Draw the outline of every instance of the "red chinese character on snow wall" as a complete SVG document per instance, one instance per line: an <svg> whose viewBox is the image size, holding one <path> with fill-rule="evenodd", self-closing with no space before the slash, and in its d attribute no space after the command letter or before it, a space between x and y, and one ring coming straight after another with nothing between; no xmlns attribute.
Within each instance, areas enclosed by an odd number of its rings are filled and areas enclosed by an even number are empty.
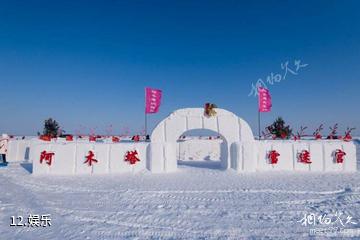
<svg viewBox="0 0 360 240"><path fill-rule="evenodd" d="M345 152L340 149L337 149L335 152L335 162L338 163L342 163L344 162L344 158L346 154Z"/></svg>
<svg viewBox="0 0 360 240"><path fill-rule="evenodd" d="M268 154L268 159L270 160L270 164L277 164L278 160L278 157L281 155L275 150L271 150Z"/></svg>
<svg viewBox="0 0 360 240"><path fill-rule="evenodd" d="M301 163L309 164L313 163L310 160L310 152L306 150L303 150L300 154L299 152L298 158Z"/></svg>
<svg viewBox="0 0 360 240"><path fill-rule="evenodd" d="M48 164L50 166L52 162L52 157L56 154L52 152L50 152L42 151L40 157L40 163L42 163L45 159L46 164Z"/></svg>
<svg viewBox="0 0 360 240"><path fill-rule="evenodd" d="M87 156L85 156L86 160L84 163L84 164L86 163L89 165L87 166L92 166L93 162L97 162L99 161L95 159L94 156L95 156L93 152L91 151L89 151Z"/></svg>
<svg viewBox="0 0 360 240"><path fill-rule="evenodd" d="M133 150L135 151L127 151L126 155L125 156L125 161L127 161L132 165L136 163L138 161L140 161L140 159L139 159L137 150Z"/></svg>

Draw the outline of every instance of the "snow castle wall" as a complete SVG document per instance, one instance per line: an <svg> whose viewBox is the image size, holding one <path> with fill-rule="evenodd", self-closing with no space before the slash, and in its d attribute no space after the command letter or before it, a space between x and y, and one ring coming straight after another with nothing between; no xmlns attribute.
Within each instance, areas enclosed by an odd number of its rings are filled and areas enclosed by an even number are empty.
<svg viewBox="0 0 360 240"><path fill-rule="evenodd" d="M146 162L148 158L148 147L149 143L144 143L140 142L136 143L101 143L79 142L65 142L61 143L57 142L43 143L39 142L34 148L33 153L33 174L37 175L44 174L56 174L60 175L79 174L97 174L120 173L135 173L146 169ZM139 160L134 164L130 164L129 162L124 160L127 151L134 151L135 149L138 153ZM54 154L52 158L51 165L47 164L45 160L40 163L40 156L43 151ZM85 163L89 151L92 151L97 162L93 162L91 166Z"/></svg>
<svg viewBox="0 0 360 240"><path fill-rule="evenodd" d="M8 156L9 161L33 161L33 174L98 174L135 172L147 169L154 173L163 173L177 171L177 162L181 157L182 151L194 143L178 143L179 138L184 132L194 129L207 129L218 133L221 137L221 141L211 142L213 150L220 152L219 156L223 170L232 168L238 172L271 171L277 170L298 171L340 171L345 172L356 171L356 148L354 143L337 140L301 140L297 141L285 140L273 140L255 141L251 129L245 121L234 114L223 109L216 109L217 115L210 117L204 116L203 108L188 108L175 111L156 126L151 136L151 142L128 142L112 143L110 138L99 142L90 142L86 139L77 139L72 142L68 142L63 139L59 139L46 142L37 139L25 140L13 140L9 141ZM131 164L124 159L127 152L135 150L136 150L141 161ZM304 163L299 161L299 153L305 150L309 152L311 163ZM273 150L280 154L277 163L270 164L268 154ZM340 150L346 153L343 162L337 164L335 152ZM94 155L96 161L90 167L85 161L90 150ZM51 164L46 161L40 161L43 152L53 154ZM198 142L197 148L204 150Z"/></svg>
<svg viewBox="0 0 360 240"><path fill-rule="evenodd" d="M344 172L356 171L356 148L355 143L336 140L312 140L294 141L286 140L282 141L278 140L266 140L264 141L257 141L253 144L242 143L240 142L234 143L231 147L231 152L232 162L235 170L240 172L286 170L293 171L346 171ZM298 154L304 150L310 151L310 156L311 164L307 164L303 163L298 160ZM275 150L280 154L277 164L269 164L268 154L271 150ZM346 153L343 163L336 163L335 158L335 151L339 149Z"/></svg>
<svg viewBox="0 0 360 240"><path fill-rule="evenodd" d="M33 149L35 145L38 140L36 139L26 139L22 140L12 139L8 142L7 161L10 162L21 162L25 161L26 162L30 162L31 160L31 149Z"/></svg>

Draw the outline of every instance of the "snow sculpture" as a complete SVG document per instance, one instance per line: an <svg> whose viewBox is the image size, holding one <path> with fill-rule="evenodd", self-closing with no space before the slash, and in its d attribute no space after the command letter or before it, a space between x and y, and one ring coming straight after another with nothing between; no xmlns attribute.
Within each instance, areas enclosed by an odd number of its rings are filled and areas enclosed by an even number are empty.
<svg viewBox="0 0 360 240"><path fill-rule="evenodd" d="M148 164L150 171L155 173L166 172L171 172L177 170L176 143L179 137L186 131L194 129L206 129L214 131L220 134L225 139L222 145L221 158L221 164L223 169L227 169L231 167L235 168L236 166L230 162L230 149L232 144L236 142L247 143L249 144L254 143L254 137L251 129L247 123L233 113L226 110L217 108L216 111L217 112L216 116L208 117L204 115L204 108L186 108L184 109L179 109L171 114L156 126L151 135L151 142L150 146L151 152ZM252 154L251 148L246 148L244 151L248 154Z"/></svg>

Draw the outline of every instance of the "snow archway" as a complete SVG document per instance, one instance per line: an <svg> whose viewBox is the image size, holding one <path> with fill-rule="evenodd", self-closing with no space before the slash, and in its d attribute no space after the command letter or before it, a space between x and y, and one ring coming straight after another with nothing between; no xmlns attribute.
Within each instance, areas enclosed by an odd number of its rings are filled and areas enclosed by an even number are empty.
<svg viewBox="0 0 360 240"><path fill-rule="evenodd" d="M152 172L158 173L163 172L171 172L177 170L176 143L181 134L189 130L196 129L208 129L218 133L224 137L224 141L226 142L225 149L222 150L221 163L223 169L227 169L231 167L235 168L234 164L231 164L230 155L230 148L234 142L254 142L254 137L251 129L247 123L233 113L226 110L217 108L216 111L217 112L216 116L210 117L204 116L204 108L186 108L177 110L171 114L156 126L151 135L150 157L147 164L148 169Z"/></svg>

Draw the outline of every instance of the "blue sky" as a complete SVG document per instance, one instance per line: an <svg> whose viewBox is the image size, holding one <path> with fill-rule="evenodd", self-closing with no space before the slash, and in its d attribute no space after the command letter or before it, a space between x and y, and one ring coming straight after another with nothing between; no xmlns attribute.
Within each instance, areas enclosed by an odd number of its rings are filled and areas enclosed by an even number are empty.
<svg viewBox="0 0 360 240"><path fill-rule="evenodd" d="M0 1L0 101L1 105L0 132L23 135L42 131L43 119L50 117L56 118L67 132L80 131L88 134L91 127L101 134L111 123L116 134L126 127L138 133L144 125L144 87L149 86L162 89L164 93L162 106L159 113L148 117L150 128L175 109L187 107L202 107L205 102L212 102L237 114L248 122L257 133L257 99L248 96L252 84L260 78L265 79L271 72L284 74L280 64L289 61L289 67L296 59L309 65L299 70L298 75L288 74L285 80L268 86L273 98L273 111L262 115L264 126L280 115L296 129L301 125L310 127L309 133L322 122L327 127L339 122L341 133L347 126L358 127L355 134L360 135L359 91L360 87L360 34L359 1L171 1Z"/></svg>

